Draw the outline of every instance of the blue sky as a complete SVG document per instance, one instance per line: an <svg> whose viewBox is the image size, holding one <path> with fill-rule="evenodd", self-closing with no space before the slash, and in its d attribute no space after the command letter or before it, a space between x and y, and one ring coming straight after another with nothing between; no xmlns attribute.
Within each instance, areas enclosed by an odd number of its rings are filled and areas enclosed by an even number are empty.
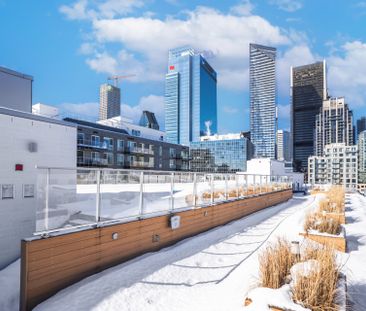
<svg viewBox="0 0 366 311"><path fill-rule="evenodd" d="M29 74L34 76L33 101L58 106L63 112L74 115L96 116L98 105L98 87L111 74L137 74L134 78L122 81L122 115L137 120L142 109L148 109L155 112L162 124L164 117L164 75L166 71L168 49L182 45L190 45L211 56L207 59L218 73L218 127L220 133L235 132L249 129L248 62L248 43L253 42L273 46L278 49L277 74L279 114L279 128L289 128L289 71L291 65L301 65L326 58L328 69L328 89L331 96L345 96L356 117L366 114L366 1L326 0L194 1L168 0L73 0L69 1L25 0L18 1L0 0L0 65Z"/></svg>

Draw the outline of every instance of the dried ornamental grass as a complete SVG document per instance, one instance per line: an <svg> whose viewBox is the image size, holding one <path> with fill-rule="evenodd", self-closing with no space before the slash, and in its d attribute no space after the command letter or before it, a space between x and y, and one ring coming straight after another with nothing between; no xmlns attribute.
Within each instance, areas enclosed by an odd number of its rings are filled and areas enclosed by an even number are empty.
<svg viewBox="0 0 366 311"><path fill-rule="evenodd" d="M259 257L260 276L261 286L276 289L281 287L285 282L286 277L289 273L291 267L294 263L294 257L291 252L291 244L286 240L280 237L276 242L268 246L265 250Z"/></svg>
<svg viewBox="0 0 366 311"><path fill-rule="evenodd" d="M294 301L314 311L329 311L338 310L338 307L335 302L337 293L337 284L339 277L339 268L336 263L335 253L331 249L323 247L325 248L312 249L308 249L305 256L309 259L315 259L318 263L317 268L306 275L300 275L296 276L295 281L292 287L293 297Z"/></svg>
<svg viewBox="0 0 366 311"><path fill-rule="evenodd" d="M304 224L304 230L307 232L311 230L315 230L320 232L322 233L326 233L334 235L338 235L341 231L341 224L340 219L328 218L328 217L313 213L314 214L311 213L306 216Z"/></svg>

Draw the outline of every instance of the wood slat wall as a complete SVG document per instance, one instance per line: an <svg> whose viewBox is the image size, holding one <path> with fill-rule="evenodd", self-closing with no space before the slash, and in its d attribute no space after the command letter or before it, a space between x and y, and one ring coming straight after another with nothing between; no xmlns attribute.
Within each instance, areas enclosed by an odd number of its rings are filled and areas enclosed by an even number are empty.
<svg viewBox="0 0 366 311"><path fill-rule="evenodd" d="M207 207L175 213L181 217L181 224L178 229L172 230L169 223L171 215L167 215L99 228L86 230L42 239L22 241L21 262L21 280L20 311L28 311L60 290L88 276L147 252L158 250L180 240L229 222L265 208L286 201L292 197L292 190L287 190L243 199ZM160 239L157 243L153 241L153 235L158 235ZM118 239L113 241L112 236L114 232L118 233Z"/></svg>

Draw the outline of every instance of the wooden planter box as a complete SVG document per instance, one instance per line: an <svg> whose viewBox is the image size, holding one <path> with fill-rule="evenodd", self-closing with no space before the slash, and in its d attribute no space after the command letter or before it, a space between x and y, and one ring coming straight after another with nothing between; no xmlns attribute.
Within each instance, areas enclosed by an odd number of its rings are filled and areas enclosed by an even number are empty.
<svg viewBox="0 0 366 311"><path fill-rule="evenodd" d="M338 236L332 235L328 235L302 232L300 235L303 236L308 239L333 248L337 250L342 252L346 252L346 239L344 231L342 231L343 235Z"/></svg>

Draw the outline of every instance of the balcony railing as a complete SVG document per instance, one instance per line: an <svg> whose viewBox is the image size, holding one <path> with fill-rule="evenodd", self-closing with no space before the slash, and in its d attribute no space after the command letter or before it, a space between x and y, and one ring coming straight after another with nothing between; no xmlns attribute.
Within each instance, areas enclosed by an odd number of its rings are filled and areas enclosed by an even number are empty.
<svg viewBox="0 0 366 311"><path fill-rule="evenodd" d="M150 155L154 155L154 151L150 149L146 148L132 147L128 147L127 146L126 151L130 153L143 154Z"/></svg>
<svg viewBox="0 0 366 311"><path fill-rule="evenodd" d="M86 157L79 157L78 156L77 161L78 166L89 166L93 167L108 166L109 163L108 162L106 159L102 159Z"/></svg>
<svg viewBox="0 0 366 311"><path fill-rule="evenodd" d="M106 143L107 142L94 141L90 140L86 140L78 139L77 141L77 145L81 147L93 148L98 149L109 150L107 149L111 150L111 146Z"/></svg>
<svg viewBox="0 0 366 311"><path fill-rule="evenodd" d="M39 167L37 185L37 225L35 234L39 235L64 232L145 218L171 213L244 198L292 188L292 180L287 176L250 175L246 174L213 174L186 172L168 172L148 170L143 170L102 168L61 168Z"/></svg>

